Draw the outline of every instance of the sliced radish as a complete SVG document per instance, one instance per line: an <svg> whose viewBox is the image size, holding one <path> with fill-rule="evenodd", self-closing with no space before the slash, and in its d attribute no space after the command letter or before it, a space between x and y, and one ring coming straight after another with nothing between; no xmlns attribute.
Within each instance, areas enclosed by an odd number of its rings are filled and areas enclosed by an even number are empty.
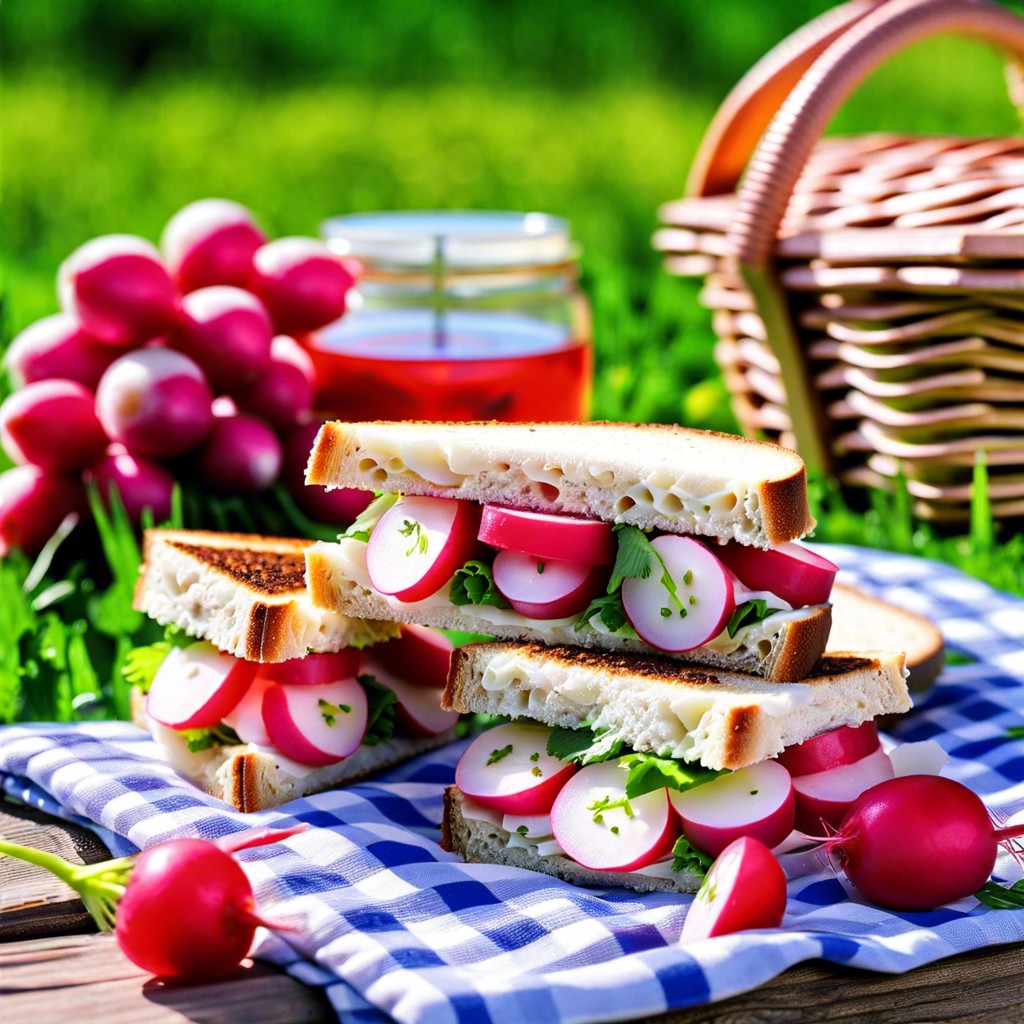
<svg viewBox="0 0 1024 1024"><path fill-rule="evenodd" d="M278 663L267 663L259 666L259 675L268 680L295 685L322 685L354 677L359 674L361 659L360 650L353 648L346 648L335 653L312 654Z"/></svg>
<svg viewBox="0 0 1024 1024"><path fill-rule="evenodd" d="M794 607L820 604L828 601L838 566L826 559L795 542L784 543L778 547L766 550L734 542L730 542L716 548L715 553L746 587L755 591L768 591L775 594Z"/></svg>
<svg viewBox="0 0 1024 1024"><path fill-rule="evenodd" d="M858 761L880 747L876 724L870 720L858 726L843 726L786 748L778 755L777 760L795 777L822 772Z"/></svg>
<svg viewBox="0 0 1024 1024"><path fill-rule="evenodd" d="M568 781L556 799L551 810L551 824L553 835L567 855L585 867L595 870L628 871L647 866L667 856L678 838L679 828L665 789L657 790L631 800L626 799L625 786L628 775L614 760L586 766Z"/></svg>
<svg viewBox="0 0 1024 1024"><path fill-rule="evenodd" d="M622 585L622 599L625 612L638 635L650 645L664 651L679 652L691 650L702 645L722 632L735 609L732 581L722 564L706 547L692 539L675 535L662 535L651 542L660 559L654 559L648 578L626 578ZM666 570L675 588L675 594L671 593L662 580Z"/></svg>
<svg viewBox="0 0 1024 1024"><path fill-rule="evenodd" d="M559 792L577 769L574 764L565 764L546 753L546 745L552 731L549 727L523 723L513 723L491 729L477 737L463 753L456 770L456 784L463 793L483 805L509 814L530 815L548 813Z"/></svg>
<svg viewBox="0 0 1024 1024"><path fill-rule="evenodd" d="M440 690L426 687L404 680L374 664L373 659L368 658L364 669L380 683L393 691L398 701L397 718L404 734L414 736L435 736L454 728L460 713L440 708Z"/></svg>
<svg viewBox="0 0 1024 1024"><path fill-rule="evenodd" d="M402 624L400 637L383 644L375 646L372 651L373 661L411 683L430 688L441 688L446 685L453 647L452 642L443 634L423 626Z"/></svg>
<svg viewBox="0 0 1024 1024"><path fill-rule="evenodd" d="M763 761L685 791L669 791L669 799L682 821L683 832L694 847L713 858L739 837L748 836L758 839L770 848L782 842L794 830L795 804L792 780L787 770L775 761Z"/></svg>
<svg viewBox="0 0 1024 1024"><path fill-rule="evenodd" d="M787 900L785 873L769 849L753 837L743 837L730 844L714 862L689 909L680 938L682 945L748 929L777 927L782 924Z"/></svg>
<svg viewBox="0 0 1024 1024"><path fill-rule="evenodd" d="M946 751L934 740L926 740L916 742L900 744L888 752L895 777L912 775L939 775L948 758Z"/></svg>
<svg viewBox="0 0 1024 1024"><path fill-rule="evenodd" d="M258 670L256 675L245 694L235 708L223 716L223 722L237 734L242 742L269 747L272 743L263 719L263 699L267 689L273 684L273 680L266 677Z"/></svg>
<svg viewBox="0 0 1024 1024"><path fill-rule="evenodd" d="M824 824L837 829L848 808L858 796L868 788L894 777L891 761L886 753L880 748L860 760L827 771L793 778L793 783L796 799L796 828L810 835L819 835Z"/></svg>
<svg viewBox="0 0 1024 1024"><path fill-rule="evenodd" d="M598 520L591 520L569 515L558 515L486 505L483 509L478 537L480 541L496 548L516 551L542 559L556 559L590 565L613 563L618 549L611 524Z"/></svg>
<svg viewBox="0 0 1024 1024"><path fill-rule="evenodd" d="M402 498L384 514L373 530L367 545L366 558L367 570L373 586L381 593L409 603L425 599L444 587L454 574L476 551L480 509L472 502L453 499L415 496Z"/></svg>
<svg viewBox="0 0 1024 1024"><path fill-rule="evenodd" d="M341 761L359 747L367 725L367 699L362 686L353 678L322 685L296 686L274 682L265 692L262 709L265 726L273 745L286 756L307 765L322 766Z"/></svg>
<svg viewBox="0 0 1024 1024"><path fill-rule="evenodd" d="M502 550L494 557L493 574L495 586L519 614L536 619L553 619L575 615L584 610L593 598L603 591L608 577L608 569L603 566L556 560L546 560L511 550Z"/></svg>
<svg viewBox="0 0 1024 1024"><path fill-rule="evenodd" d="M185 648L173 648L158 669L147 696L146 709L149 717L173 729L181 730L211 727L221 721L241 701L255 676L258 665L221 652L209 642L197 642Z"/></svg>

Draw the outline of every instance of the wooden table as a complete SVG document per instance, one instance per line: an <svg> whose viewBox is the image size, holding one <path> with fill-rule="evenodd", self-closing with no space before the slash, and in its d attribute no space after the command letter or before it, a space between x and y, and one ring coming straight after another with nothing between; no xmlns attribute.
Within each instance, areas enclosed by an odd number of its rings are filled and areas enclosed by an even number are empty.
<svg viewBox="0 0 1024 1024"><path fill-rule="evenodd" d="M67 1024L71 1022L102 1022L106 1024L163 1024L186 1021L214 1024L324 1024L337 1020L321 990L305 986L271 967L246 961L230 978L215 983L175 984L154 980L125 959L110 934L97 934L77 896L59 881L36 868L3 857L0 866L0 1019L11 1024ZM797 965L758 989L716 1004L658 1016L656 1024L800 1024L833 1021L851 1024L923 1024L927 1022L970 1022L974 1024L1024 1024L1024 943L958 956L895 977L818 962ZM71 860L91 864L109 856L92 832L7 803L0 810L0 837L53 851Z"/></svg>

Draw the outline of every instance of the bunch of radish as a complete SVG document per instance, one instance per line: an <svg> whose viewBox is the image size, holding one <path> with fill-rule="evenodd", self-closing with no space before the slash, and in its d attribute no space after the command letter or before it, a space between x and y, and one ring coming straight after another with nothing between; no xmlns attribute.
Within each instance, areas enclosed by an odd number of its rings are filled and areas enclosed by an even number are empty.
<svg viewBox="0 0 1024 1024"><path fill-rule="evenodd" d="M110 234L85 243L64 261L57 276L61 311L30 325L12 341L3 362L15 391L0 408L0 444L18 467L0 476L0 555L15 546L34 554L68 512L84 511L83 481L95 483L104 501L115 488L135 521L147 507L157 522L169 516L175 478L196 478L210 489L234 493L258 493L282 478L306 512L325 521L347 522L366 503L362 494L303 487L302 474L317 426L313 421L314 365L302 342L305 334L341 317L358 268L312 238L267 239L246 207L226 200L206 199L183 208L167 223L159 249L141 237Z"/></svg>

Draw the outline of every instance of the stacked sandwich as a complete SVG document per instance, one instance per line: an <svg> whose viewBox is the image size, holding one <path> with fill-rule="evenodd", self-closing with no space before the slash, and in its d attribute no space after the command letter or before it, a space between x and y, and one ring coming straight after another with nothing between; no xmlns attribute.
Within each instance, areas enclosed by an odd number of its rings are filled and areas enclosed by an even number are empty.
<svg viewBox="0 0 1024 1024"><path fill-rule="evenodd" d="M328 423L321 430L308 463L307 483L376 491L379 496L337 542L311 544L305 551L309 595L318 608L348 616L486 633L498 640L457 649L443 698L445 709L510 719L476 738L465 751L446 799L443 833L449 846L471 861L519 864L576 881L658 889L696 890L706 865L735 835L752 835L775 847L794 829L835 819L868 781L893 774L871 719L909 708L901 654L823 654L830 629L829 594L836 567L795 542L811 529L803 464L795 453L768 444L677 427L595 424Z"/></svg>

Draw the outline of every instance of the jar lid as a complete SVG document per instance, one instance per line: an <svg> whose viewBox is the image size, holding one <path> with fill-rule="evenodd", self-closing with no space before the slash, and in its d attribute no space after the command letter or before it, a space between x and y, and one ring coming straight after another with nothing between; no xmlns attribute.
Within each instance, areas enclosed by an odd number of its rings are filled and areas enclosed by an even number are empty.
<svg viewBox="0 0 1024 1024"><path fill-rule="evenodd" d="M560 218L537 212L524 213L508 211L402 211L361 213L331 218L322 223L322 233L331 249L340 255L353 257L368 265L430 269L439 265L453 270L556 264L572 259L574 253L567 222Z"/></svg>

